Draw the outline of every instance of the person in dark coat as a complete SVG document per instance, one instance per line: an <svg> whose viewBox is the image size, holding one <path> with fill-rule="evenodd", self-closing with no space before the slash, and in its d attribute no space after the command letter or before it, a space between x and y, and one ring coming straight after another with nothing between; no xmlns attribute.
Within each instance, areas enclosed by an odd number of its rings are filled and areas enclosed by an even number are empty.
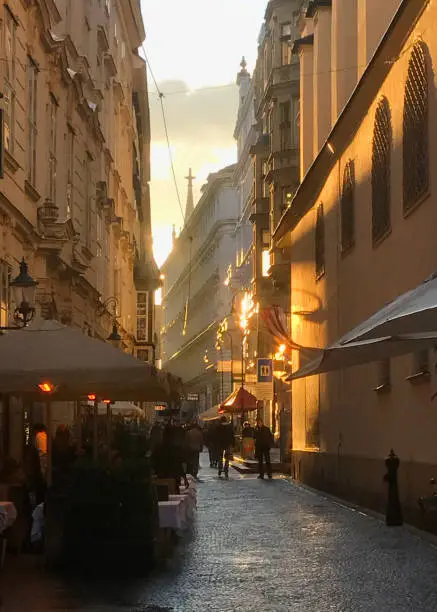
<svg viewBox="0 0 437 612"><path fill-rule="evenodd" d="M59 484L68 482L68 479L73 465L75 461L75 451L71 439L70 430L64 425L58 425L53 442L52 451L53 483Z"/></svg>
<svg viewBox="0 0 437 612"><path fill-rule="evenodd" d="M264 477L264 462L265 460L266 470L269 478L272 479L272 471L270 457L270 450L273 446L274 440L272 433L268 427L264 425L262 419L258 419L254 434L255 440L255 455L258 461L259 469L259 474L258 478L263 479Z"/></svg>
<svg viewBox="0 0 437 612"><path fill-rule="evenodd" d="M162 440L153 457L154 469L158 478L174 480L176 491L179 492L179 488L182 478L187 486L188 483L185 470L184 437L184 433L181 427L176 426L170 422L164 428Z"/></svg>
<svg viewBox="0 0 437 612"><path fill-rule="evenodd" d="M203 450L204 442L204 438L202 430L196 421L194 421L187 427L185 435L187 452L187 472L191 474L196 479L198 479L199 465L199 458L200 454Z"/></svg>
<svg viewBox="0 0 437 612"><path fill-rule="evenodd" d="M222 416L220 419L220 423L217 427L216 434L216 438L218 453L218 475L220 478L223 471L226 478L228 478L229 470L229 463L231 455L231 451L234 444L234 433L232 425L227 420L226 416Z"/></svg>
<svg viewBox="0 0 437 612"><path fill-rule="evenodd" d="M218 425L215 421L206 427L205 438L205 443L208 449L209 454L210 466L212 468L218 468L218 456L217 437L217 433Z"/></svg>

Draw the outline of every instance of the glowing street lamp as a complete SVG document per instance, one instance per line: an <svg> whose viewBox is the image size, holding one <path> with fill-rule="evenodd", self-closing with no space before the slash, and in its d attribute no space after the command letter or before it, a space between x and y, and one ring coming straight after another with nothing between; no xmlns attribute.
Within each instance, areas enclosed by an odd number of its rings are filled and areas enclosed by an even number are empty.
<svg viewBox="0 0 437 612"><path fill-rule="evenodd" d="M28 273L28 266L23 257L20 266L20 272L16 278L9 283L14 293L16 308L14 315L15 320L25 328L35 315L35 309L34 305L36 288L38 284Z"/></svg>

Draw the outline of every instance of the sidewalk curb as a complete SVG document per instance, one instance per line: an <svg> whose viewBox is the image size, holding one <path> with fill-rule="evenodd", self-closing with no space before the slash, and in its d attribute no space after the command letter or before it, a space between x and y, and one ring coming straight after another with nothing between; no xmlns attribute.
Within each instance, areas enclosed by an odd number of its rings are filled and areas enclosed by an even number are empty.
<svg viewBox="0 0 437 612"><path fill-rule="evenodd" d="M291 477L285 475L284 480L296 488L301 489L318 497L344 508L380 522L385 524L385 517L382 513L357 505L352 502L337 497L324 491L318 490L303 483L295 480ZM437 549L437 535L427 532L405 522L400 528ZM388 527L388 529L393 529L393 527Z"/></svg>

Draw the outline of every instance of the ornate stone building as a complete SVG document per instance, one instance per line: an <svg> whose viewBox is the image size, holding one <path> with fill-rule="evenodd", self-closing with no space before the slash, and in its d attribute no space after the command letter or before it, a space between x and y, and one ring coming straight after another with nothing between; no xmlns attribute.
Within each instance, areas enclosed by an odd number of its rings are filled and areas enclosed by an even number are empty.
<svg viewBox="0 0 437 612"><path fill-rule="evenodd" d="M65 323L79 327L91 335L106 338L111 329L114 312L117 316L124 349L134 353L146 349L151 341L153 293L158 281L152 255L149 188L150 170L150 135L146 67L137 52L145 36L138 0L92 0L85 2L70 0L11 0L0 6L2 61L0 66L3 96L5 145L3 178L0 182L0 220L3 230L0 237L2 308L8 309L7 277L16 273L18 261L24 256L38 285L37 300L42 316L53 316ZM148 357L147 351L138 355Z"/></svg>
<svg viewBox="0 0 437 612"><path fill-rule="evenodd" d="M274 359L279 347L265 327L259 311L278 305L287 313L289 309L290 269L289 252L277 246L271 239L299 184L299 97L300 93L299 62L292 52L292 44L299 35L298 25L302 9L305 3L301 0L270 0L267 4L265 15L258 42L258 57L248 93L252 97L253 111L250 115L253 124L248 135L251 141L248 152L241 150L238 168L244 168L247 153L252 164L251 173L253 180L247 215L253 225L250 297L256 308L256 316L252 316L250 322L250 334L247 340L246 358L243 363L246 383L257 380L256 369L257 359ZM287 387L280 381L286 360L282 358L277 364L275 383L269 392L261 396L256 381L250 389L264 402L263 418L273 430L278 439L283 432L281 444L284 456L287 452L290 423L290 398ZM241 105L237 128L240 140L250 141L242 130L242 118L248 115L246 99ZM244 83L245 75L238 77Z"/></svg>
<svg viewBox="0 0 437 612"><path fill-rule="evenodd" d="M150 132L146 65L137 53L145 34L138 0L9 0L0 4L0 74L4 123L3 176L0 180L0 295L1 325L11 325L15 305L8 287L10 279L18 274L18 263L24 257L29 265L29 272L38 283L36 301L37 313L76 327L93 336L106 340L110 333L116 316L123 349L146 361L153 360L153 294L159 283L159 275L152 254L149 184L150 176ZM19 458L23 435L23 411L21 405L9 403L2 413L2 451ZM71 416L71 406L56 407L56 416L65 423ZM41 419L43 415L35 413L33 419Z"/></svg>
<svg viewBox="0 0 437 612"><path fill-rule="evenodd" d="M292 52L292 43L299 35L297 25L301 12L303 0L269 0L258 43L258 57L253 77L255 113L257 139L252 149L255 177L252 210L252 220L254 224L255 255L254 260L254 297L261 306L280 301L284 307L288 305L289 271L289 260L288 253L272 246L271 237L299 184L299 64Z"/></svg>
<svg viewBox="0 0 437 612"><path fill-rule="evenodd" d="M190 171L188 196L184 227L179 236L174 238L173 250L161 268L164 278L163 304L164 322L161 341L163 366L166 370L183 379L186 391L198 399L197 409L201 412L220 402L223 397L231 391L230 372L222 378L219 368L220 355L216 351L217 329L232 307L228 290L225 284L229 267L235 262L235 229L239 212L238 193L233 184L235 166L230 166L210 175L207 182L202 188L202 194L195 208L191 186L193 178ZM229 350L227 346L225 359L229 360Z"/></svg>

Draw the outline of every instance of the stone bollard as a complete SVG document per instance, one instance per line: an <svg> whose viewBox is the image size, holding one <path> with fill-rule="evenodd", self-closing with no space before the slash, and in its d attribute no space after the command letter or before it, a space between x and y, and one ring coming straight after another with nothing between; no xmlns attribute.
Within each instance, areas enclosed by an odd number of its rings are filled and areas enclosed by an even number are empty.
<svg viewBox="0 0 437 612"><path fill-rule="evenodd" d="M403 523L402 511L399 498L398 483L398 472L400 461L392 448L389 454L385 461L387 472L384 477L384 481L387 483L388 487L386 516L386 526L401 526Z"/></svg>

